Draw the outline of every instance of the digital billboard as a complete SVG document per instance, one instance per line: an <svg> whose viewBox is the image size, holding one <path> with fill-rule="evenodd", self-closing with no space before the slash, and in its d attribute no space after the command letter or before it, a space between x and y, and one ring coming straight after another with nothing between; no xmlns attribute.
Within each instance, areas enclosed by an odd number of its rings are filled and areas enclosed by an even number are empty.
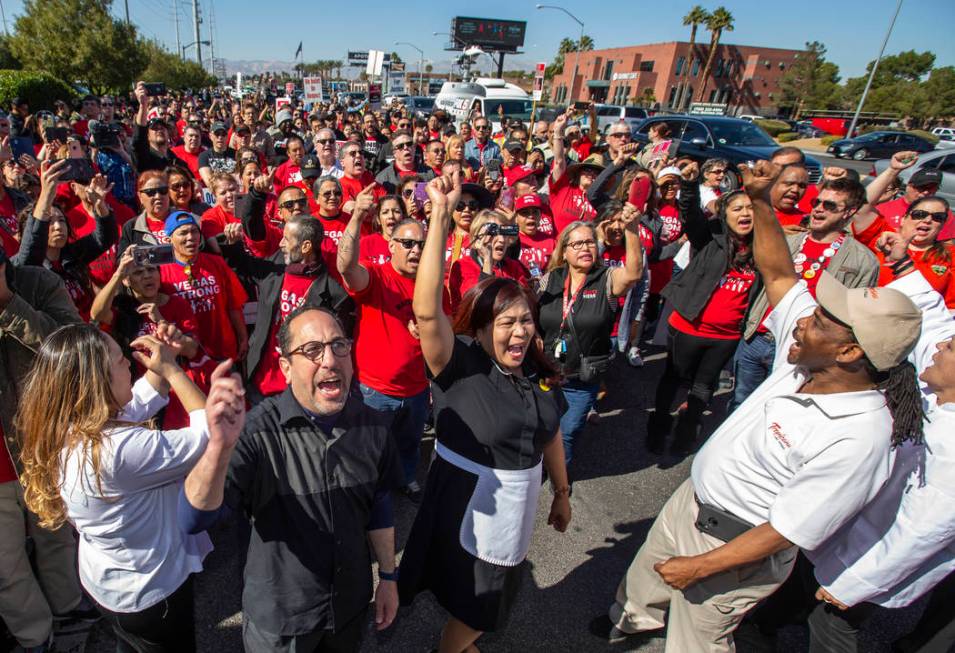
<svg viewBox="0 0 955 653"><path fill-rule="evenodd" d="M452 41L459 50L471 46L478 46L488 50L499 51L515 51L524 44L526 28L526 21L518 21L465 17L457 17L452 20L451 32Z"/></svg>

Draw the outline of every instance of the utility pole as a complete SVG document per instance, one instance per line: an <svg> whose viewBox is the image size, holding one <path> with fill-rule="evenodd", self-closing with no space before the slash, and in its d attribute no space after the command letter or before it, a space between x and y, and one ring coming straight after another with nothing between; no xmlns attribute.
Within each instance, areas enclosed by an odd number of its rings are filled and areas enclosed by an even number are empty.
<svg viewBox="0 0 955 653"><path fill-rule="evenodd" d="M216 75L215 68L216 64L215 45L216 41L215 34L215 25L214 2L211 0L209 1L210 23L209 31L210 35L209 42L210 40L211 56L210 71L212 75Z"/></svg>
<svg viewBox="0 0 955 653"><path fill-rule="evenodd" d="M872 84L875 75L902 5L902 0L898 0L896 9L885 36L878 56L874 63L862 95L856 109L847 134L847 138L853 138L860 114Z"/></svg>
<svg viewBox="0 0 955 653"><path fill-rule="evenodd" d="M196 59L200 66L202 66L201 46L200 25L200 17L198 0L192 0L194 25L194 38L196 42Z"/></svg>
<svg viewBox="0 0 955 653"><path fill-rule="evenodd" d="M3 8L2 0L0 0L0 18L2 18L4 33L7 36L9 36L9 33L5 16L5 12Z"/></svg>
<svg viewBox="0 0 955 653"><path fill-rule="evenodd" d="M184 53L182 47L180 32L179 11L179 0L173 0L173 5L175 22L177 45L177 54L182 58L184 58Z"/></svg>
<svg viewBox="0 0 955 653"><path fill-rule="evenodd" d="M129 13L128 0L124 0L125 10L125 19L127 27L130 26L130 17Z"/></svg>

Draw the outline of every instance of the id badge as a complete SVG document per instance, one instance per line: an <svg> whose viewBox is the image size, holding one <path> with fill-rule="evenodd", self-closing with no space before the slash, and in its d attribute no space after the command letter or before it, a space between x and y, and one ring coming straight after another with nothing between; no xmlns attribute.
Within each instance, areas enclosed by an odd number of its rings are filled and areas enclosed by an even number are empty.
<svg viewBox="0 0 955 653"><path fill-rule="evenodd" d="M567 350L567 344L565 339L561 338L555 344L555 348L554 353L555 359L559 361L563 361L566 356Z"/></svg>

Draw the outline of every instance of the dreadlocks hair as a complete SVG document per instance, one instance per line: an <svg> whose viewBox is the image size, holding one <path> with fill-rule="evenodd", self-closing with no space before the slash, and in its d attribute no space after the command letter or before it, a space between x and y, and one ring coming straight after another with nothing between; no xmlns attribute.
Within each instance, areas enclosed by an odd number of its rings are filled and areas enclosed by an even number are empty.
<svg viewBox="0 0 955 653"><path fill-rule="evenodd" d="M878 372L871 368L871 363L865 359L878 383L878 389L882 391L885 397L887 406L892 417L892 446L896 447L907 441L917 444L922 444L924 415L921 393L919 389L916 369L910 362L905 361L885 372Z"/></svg>

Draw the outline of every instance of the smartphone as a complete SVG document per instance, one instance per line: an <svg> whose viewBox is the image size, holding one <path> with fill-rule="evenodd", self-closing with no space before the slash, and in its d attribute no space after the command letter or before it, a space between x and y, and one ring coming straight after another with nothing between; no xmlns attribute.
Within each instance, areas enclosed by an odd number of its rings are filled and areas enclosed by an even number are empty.
<svg viewBox="0 0 955 653"><path fill-rule="evenodd" d="M61 143L66 142L70 132L68 128L64 127L49 127L44 131L44 135L47 142L60 141Z"/></svg>
<svg viewBox="0 0 955 653"><path fill-rule="evenodd" d="M14 160L18 161L23 154L27 154L32 157L35 157L34 145L31 137L14 137L9 140Z"/></svg>
<svg viewBox="0 0 955 653"><path fill-rule="evenodd" d="M84 185L89 184L95 175L91 162L85 158L71 158L66 159L67 162L64 175L60 180L64 182L69 181L75 181Z"/></svg>
<svg viewBox="0 0 955 653"><path fill-rule="evenodd" d="M166 94L166 87L165 83L159 82L155 83L144 83L145 91L146 89L147 96L151 97L162 96Z"/></svg>
<svg viewBox="0 0 955 653"><path fill-rule="evenodd" d="M156 246L138 247L134 252L134 261L137 266L150 265L158 266L175 262L172 245L160 245Z"/></svg>
<svg viewBox="0 0 955 653"><path fill-rule="evenodd" d="M79 141L75 139L69 139L67 142L68 154L69 158L76 159L85 159L85 154Z"/></svg>
<svg viewBox="0 0 955 653"><path fill-rule="evenodd" d="M509 188L502 191L499 200L499 206L508 210L513 209L514 205L514 194L513 189Z"/></svg>
<svg viewBox="0 0 955 653"><path fill-rule="evenodd" d="M589 109L589 103L584 101L576 101L573 103L573 107L576 111L585 112Z"/></svg>
<svg viewBox="0 0 955 653"><path fill-rule="evenodd" d="M503 236L507 236L511 237L519 235L519 229L517 225L501 225L498 230L498 233Z"/></svg>
<svg viewBox="0 0 955 653"><path fill-rule="evenodd" d="M486 165L486 173L489 179L496 182L500 178L501 174L501 161L498 159L493 159L488 161Z"/></svg>
<svg viewBox="0 0 955 653"><path fill-rule="evenodd" d="M427 182L416 182L414 189L414 201L419 208L423 208L425 203L430 200L427 193Z"/></svg>
<svg viewBox="0 0 955 653"><path fill-rule="evenodd" d="M646 205L649 198L652 186L649 177L645 176L641 176L633 181L630 186L628 193L628 202L642 211L646 210Z"/></svg>

